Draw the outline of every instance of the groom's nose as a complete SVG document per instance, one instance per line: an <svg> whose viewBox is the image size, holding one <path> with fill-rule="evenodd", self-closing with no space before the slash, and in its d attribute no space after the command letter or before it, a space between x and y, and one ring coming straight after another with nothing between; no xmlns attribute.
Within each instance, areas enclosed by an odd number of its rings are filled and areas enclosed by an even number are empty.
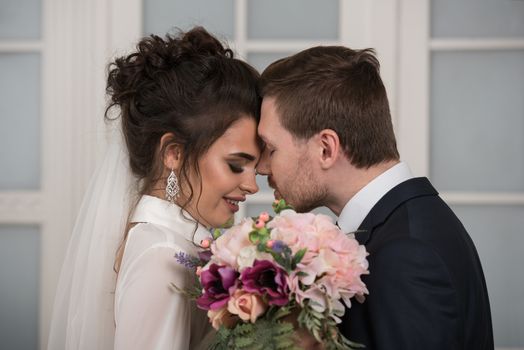
<svg viewBox="0 0 524 350"><path fill-rule="evenodd" d="M264 175L271 175L270 165L269 158L269 151L266 150L268 149L264 149L261 155L261 157L256 167L256 170L257 174Z"/></svg>

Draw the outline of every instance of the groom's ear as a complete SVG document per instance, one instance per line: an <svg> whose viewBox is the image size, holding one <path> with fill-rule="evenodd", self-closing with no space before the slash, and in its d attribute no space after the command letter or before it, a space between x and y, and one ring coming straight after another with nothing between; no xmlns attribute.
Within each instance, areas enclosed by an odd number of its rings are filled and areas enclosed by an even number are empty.
<svg viewBox="0 0 524 350"><path fill-rule="evenodd" d="M320 152L320 165L323 170L326 170L330 168L335 164L338 159L340 155L340 141L338 135L334 130L330 129L324 129L316 135Z"/></svg>

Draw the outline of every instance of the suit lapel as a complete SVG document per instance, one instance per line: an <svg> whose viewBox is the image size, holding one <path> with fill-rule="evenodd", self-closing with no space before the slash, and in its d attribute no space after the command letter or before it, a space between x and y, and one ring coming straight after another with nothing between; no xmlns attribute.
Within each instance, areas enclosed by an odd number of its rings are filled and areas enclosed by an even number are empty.
<svg viewBox="0 0 524 350"><path fill-rule="evenodd" d="M438 193L426 177L420 177L408 180L396 186L383 196L371 210L363 221L355 235L355 236L359 243L364 245L368 242L375 227L383 223L396 208L405 202L411 199L424 196L431 196L438 195Z"/></svg>

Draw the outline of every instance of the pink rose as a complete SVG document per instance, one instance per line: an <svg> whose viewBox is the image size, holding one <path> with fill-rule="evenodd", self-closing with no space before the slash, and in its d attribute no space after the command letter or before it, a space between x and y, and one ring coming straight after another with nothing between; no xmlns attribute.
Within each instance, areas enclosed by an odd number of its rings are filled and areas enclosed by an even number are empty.
<svg viewBox="0 0 524 350"><path fill-rule="evenodd" d="M306 264L312 261L318 253L320 249L325 247L330 244L331 240L339 234L340 230L333 222L330 217L322 214L302 213L297 213L292 210L285 210L267 225L272 229L271 235L271 239L276 240L281 240L290 247L293 253L303 248L307 248L307 252L301 262Z"/></svg>
<svg viewBox="0 0 524 350"><path fill-rule="evenodd" d="M311 285L315 281L317 277L326 274L334 274L337 270L338 265L340 265L340 256L328 249L321 249L317 255L307 264L300 264L299 267L301 271L306 273L307 275L300 279L305 285Z"/></svg>
<svg viewBox="0 0 524 350"><path fill-rule="evenodd" d="M238 320L235 316L228 312L227 307L222 308L217 310L209 310L207 315L211 323L213 328L218 330L222 326L227 328L231 328L236 324Z"/></svg>
<svg viewBox="0 0 524 350"><path fill-rule="evenodd" d="M250 218L246 218L239 224L234 226L229 229L212 243L211 250L213 254L212 259L216 263L229 266L237 270L239 267L237 259L242 249L253 245L249 240L249 234L252 230L253 220Z"/></svg>
<svg viewBox="0 0 524 350"><path fill-rule="evenodd" d="M236 290L229 300L228 304L227 309L231 314L238 315L243 321L249 321L254 324L258 317L264 313L267 309L267 304L265 303L260 295L254 294L240 290Z"/></svg>
<svg viewBox="0 0 524 350"><path fill-rule="evenodd" d="M303 248L308 250L294 272L287 279L287 283L297 302L302 306L305 300L309 300L313 308L320 312L327 309L335 321L340 322L339 318L344 312L342 301L349 307L351 298L355 297L359 301L363 300L368 291L361 279L362 275L369 273L366 248L357 242L353 235L344 233L335 225L330 217L324 215L300 214L290 210L285 210L267 225L271 228L271 240L280 240L289 246L293 253Z"/></svg>
<svg viewBox="0 0 524 350"><path fill-rule="evenodd" d="M308 248L308 250L316 250L317 241L315 235L311 233L314 229L313 223L315 219L315 215L311 213L298 214L292 210L284 210L277 216L273 220L268 223L268 228L272 228L271 235L271 239L276 240L280 240L290 247L294 254L295 252L302 248Z"/></svg>

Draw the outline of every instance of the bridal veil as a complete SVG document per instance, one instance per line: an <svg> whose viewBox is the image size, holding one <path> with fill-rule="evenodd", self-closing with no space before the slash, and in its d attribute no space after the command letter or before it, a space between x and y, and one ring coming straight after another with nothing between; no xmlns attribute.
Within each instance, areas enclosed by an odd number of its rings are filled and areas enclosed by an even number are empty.
<svg viewBox="0 0 524 350"><path fill-rule="evenodd" d="M73 349L112 349L114 340L114 293L117 276L113 269L116 253L122 240L129 212L136 199L136 181L130 170L128 153L122 137L118 132L113 132L105 157L89 184L75 224L62 268L55 299L48 344L48 350Z"/></svg>

